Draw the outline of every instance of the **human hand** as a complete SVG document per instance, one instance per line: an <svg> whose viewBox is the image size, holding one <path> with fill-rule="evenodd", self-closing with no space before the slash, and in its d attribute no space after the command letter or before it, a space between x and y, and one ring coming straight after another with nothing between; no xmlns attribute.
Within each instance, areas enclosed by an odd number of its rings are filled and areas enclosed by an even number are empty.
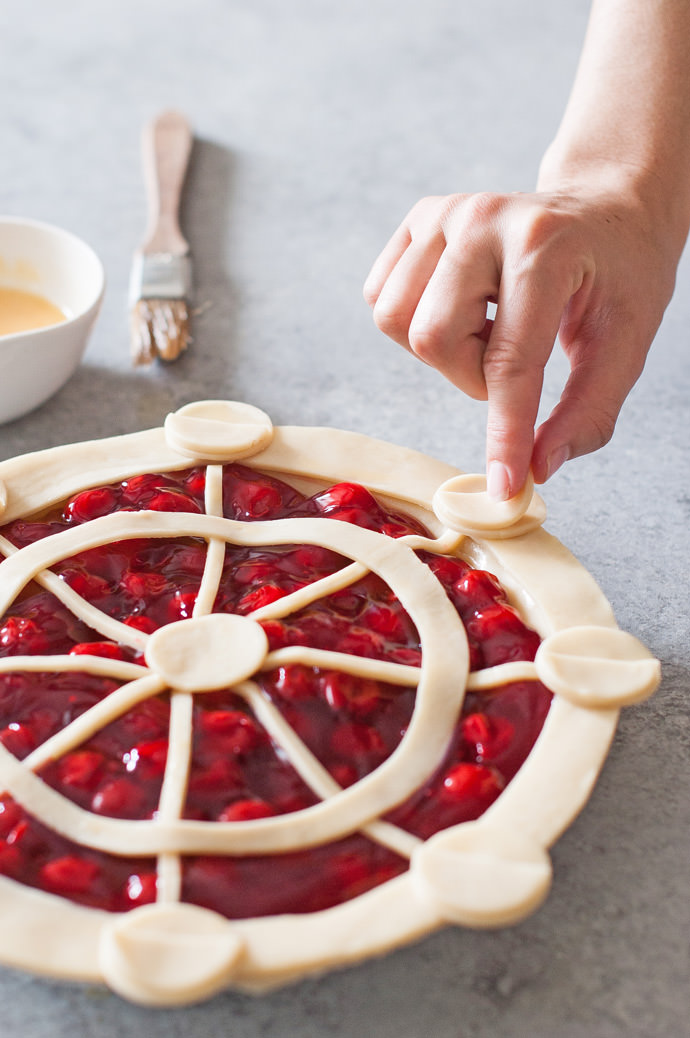
<svg viewBox="0 0 690 1038"><path fill-rule="evenodd" d="M422 199L409 213L373 266L363 290L378 327L473 398L487 399L487 474L489 494L500 500L520 491L531 468L535 482L544 483L564 461L598 449L610 439L623 402L639 375L673 289L678 256L664 247L664 236L638 199L619 190L572 191L565 193L455 195ZM570 373L557 406L534 434L545 368L557 336L570 362ZM487 320L487 302L497 303L494 322Z"/></svg>

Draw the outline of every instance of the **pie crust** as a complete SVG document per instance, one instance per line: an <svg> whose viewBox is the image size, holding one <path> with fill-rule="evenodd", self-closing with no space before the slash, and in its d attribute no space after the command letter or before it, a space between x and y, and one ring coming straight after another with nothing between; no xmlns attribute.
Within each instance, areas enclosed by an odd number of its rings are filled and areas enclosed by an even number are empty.
<svg viewBox="0 0 690 1038"><path fill-rule="evenodd" d="M148 859L156 874L156 900L124 911L106 911L0 874L0 957L6 964L55 977L104 983L129 1000L150 1005L185 1004L207 998L228 985L255 992L388 951L448 923L488 928L516 923L543 903L552 880L548 848L583 807L604 762L621 707L645 699L659 683L659 664L637 640L617 627L611 608L593 579L558 541L543 530L545 507L531 485L511 502L491 502L483 480L416 452L341 430L273 426L266 414L246 404L205 400L168 415L163 428L42 451L0 464L0 617L7 617L30 585L43 587L101 639L129 647L130 660L87 654L23 654L0 657L0 678L17 673L87 674L114 682L116 688L21 758L0 742L0 788L30 815L74 844L122 859ZM553 695L542 729L519 771L480 816L421 838L391 820L391 812L428 781L446 752L467 691L487 691L512 682L542 683ZM358 833L406 862L399 874L328 908L231 919L205 906L184 901L181 861L210 854L223 863L270 856L280 885L281 856L331 844ZM357 781L341 785L252 680L260 673L286 665L330 670L417 690L408 726L393 753ZM264 817L214 822L184 816L194 702L230 686L244 699L314 797L309 806ZM169 694L170 724L160 798L153 818L125 818L93 813L63 795L38 774L133 707ZM79 553L140 538L204 544L205 562L192 614L148 633L94 607L54 567ZM265 622L289 617L369 575L374 573L393 593L417 629L421 666L298 645L270 648ZM238 462L310 495L343 481L363 485L386 507L428 530L392 536L348 522L311 516L242 522L223 516L223 466ZM458 557L498 578L512 608L542 640L535 657L472 670L464 625L424 556ZM153 473L174 473L200 465L205 474L204 508L195 511L119 510L58 531L19 548L6 534L14 521L44 515L82 491ZM255 547L314 544L345 559L341 568L242 615L214 610L227 545Z"/></svg>

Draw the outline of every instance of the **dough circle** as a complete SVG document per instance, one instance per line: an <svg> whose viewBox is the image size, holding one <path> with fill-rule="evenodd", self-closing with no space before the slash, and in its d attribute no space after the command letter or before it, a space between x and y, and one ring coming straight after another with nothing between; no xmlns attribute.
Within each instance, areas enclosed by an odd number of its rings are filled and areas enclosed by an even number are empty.
<svg viewBox="0 0 690 1038"><path fill-rule="evenodd" d="M201 617L178 621L160 628L151 635L146 645L145 658L149 668L160 675L170 687L189 692L211 691L234 686L258 671L268 652L268 639L262 627L249 617L232 614L210 614Z"/></svg>

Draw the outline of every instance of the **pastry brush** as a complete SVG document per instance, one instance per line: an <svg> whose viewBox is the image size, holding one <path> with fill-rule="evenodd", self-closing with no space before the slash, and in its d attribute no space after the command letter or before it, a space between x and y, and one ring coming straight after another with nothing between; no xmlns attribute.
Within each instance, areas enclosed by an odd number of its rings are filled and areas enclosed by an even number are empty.
<svg viewBox="0 0 690 1038"><path fill-rule="evenodd" d="M157 357L170 361L175 360L190 342L188 300L191 288L191 262L188 243L180 230L179 221L180 200L192 144L192 135L186 119L178 112L168 111L161 114L143 129L142 147L148 214L148 226L144 242L135 253L130 280L130 315L132 360L135 365L148 365Z"/></svg>

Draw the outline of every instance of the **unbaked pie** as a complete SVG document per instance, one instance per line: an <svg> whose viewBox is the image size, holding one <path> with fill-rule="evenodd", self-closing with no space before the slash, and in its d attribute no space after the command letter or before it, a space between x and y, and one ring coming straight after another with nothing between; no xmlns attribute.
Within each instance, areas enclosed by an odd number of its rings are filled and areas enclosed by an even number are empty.
<svg viewBox="0 0 690 1038"><path fill-rule="evenodd" d="M58 977L103 982L128 999L151 1005L183 1004L208 997L227 985L255 991L384 952L449 922L472 927L508 926L537 908L548 892L551 872L547 849L586 801L613 735L620 706L644 699L659 683L659 665L636 639L620 630L598 586L561 544L541 529L546 510L531 486L511 502L492 503L482 480L412 451L338 430L274 426L263 412L244 404L206 400L170 414L161 429L38 452L0 464L0 851L0 958L10 965Z"/></svg>

